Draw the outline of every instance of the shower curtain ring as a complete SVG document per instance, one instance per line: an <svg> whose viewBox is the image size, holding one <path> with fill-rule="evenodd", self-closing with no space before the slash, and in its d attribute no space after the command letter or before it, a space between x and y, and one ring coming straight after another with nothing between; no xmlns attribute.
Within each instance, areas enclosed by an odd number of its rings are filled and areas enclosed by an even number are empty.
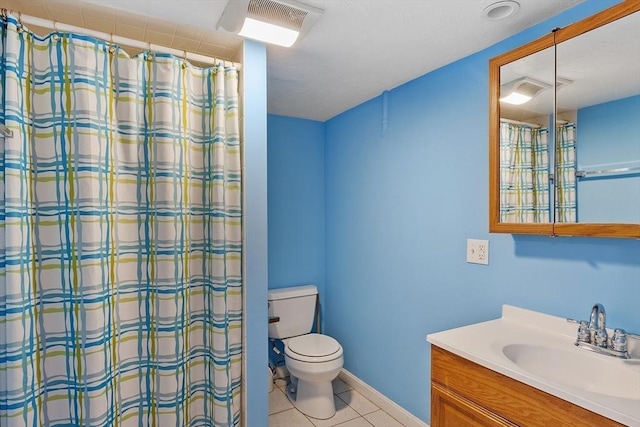
<svg viewBox="0 0 640 427"><path fill-rule="evenodd" d="M57 27L57 22L55 21L53 21L53 28L56 33L52 36L53 40L57 41L60 40L60 36L57 34L59 31Z"/></svg>
<svg viewBox="0 0 640 427"><path fill-rule="evenodd" d="M113 33L110 33L110 38L108 51L111 53L113 53L116 51L113 39Z"/></svg>
<svg viewBox="0 0 640 427"><path fill-rule="evenodd" d="M3 8L0 11L0 16L3 18L1 19L6 19L8 16L7 9Z"/></svg>
<svg viewBox="0 0 640 427"><path fill-rule="evenodd" d="M24 31L23 24L21 20L21 12L18 12L18 22L17 31L18 33L22 33Z"/></svg>

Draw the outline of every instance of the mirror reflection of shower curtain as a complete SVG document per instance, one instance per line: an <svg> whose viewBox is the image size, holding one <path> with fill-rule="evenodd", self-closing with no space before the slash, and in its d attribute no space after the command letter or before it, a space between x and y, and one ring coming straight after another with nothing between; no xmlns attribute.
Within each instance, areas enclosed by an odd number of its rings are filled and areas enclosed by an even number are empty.
<svg viewBox="0 0 640 427"><path fill-rule="evenodd" d="M557 178L555 184L555 222L577 222L576 185L576 140L575 136L576 126L572 123L568 123L556 126L556 148L555 152L556 160L556 174Z"/></svg>
<svg viewBox="0 0 640 427"><path fill-rule="evenodd" d="M510 123L500 122L500 221L506 223L542 223L550 221L549 209L549 174L548 129Z"/></svg>

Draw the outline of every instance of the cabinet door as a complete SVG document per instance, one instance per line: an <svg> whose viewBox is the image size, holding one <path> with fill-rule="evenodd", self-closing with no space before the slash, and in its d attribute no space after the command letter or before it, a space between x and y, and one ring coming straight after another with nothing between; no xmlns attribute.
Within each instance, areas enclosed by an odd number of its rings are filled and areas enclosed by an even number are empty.
<svg viewBox="0 0 640 427"><path fill-rule="evenodd" d="M456 394L442 388L436 384L432 383L431 390L431 427L486 427L507 426L511 427L516 425L511 423L486 409Z"/></svg>

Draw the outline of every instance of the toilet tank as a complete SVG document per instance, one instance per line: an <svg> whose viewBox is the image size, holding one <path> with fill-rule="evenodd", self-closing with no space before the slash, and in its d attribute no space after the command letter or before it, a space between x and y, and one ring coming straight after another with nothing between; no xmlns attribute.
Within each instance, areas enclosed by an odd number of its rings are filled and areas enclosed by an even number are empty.
<svg viewBox="0 0 640 427"><path fill-rule="evenodd" d="M268 330L268 334L269 338L283 339L309 333L312 329L315 317L316 300L318 293L316 286L312 285L306 285L270 290L268 292L268 312L269 318L279 317L279 321L273 323L269 323Z"/></svg>

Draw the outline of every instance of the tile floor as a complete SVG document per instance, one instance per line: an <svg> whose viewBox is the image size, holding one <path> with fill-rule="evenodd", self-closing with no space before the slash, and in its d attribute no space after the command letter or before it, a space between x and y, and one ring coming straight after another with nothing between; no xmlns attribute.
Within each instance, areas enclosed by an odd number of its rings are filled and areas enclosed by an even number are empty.
<svg viewBox="0 0 640 427"><path fill-rule="evenodd" d="M331 427L335 426L344 427L403 427L402 424L383 411L370 401L339 379L334 380L333 384L336 413L332 418L325 420L320 420L305 416L294 407L288 399L285 393L286 381L278 379L274 388L269 394L269 427Z"/></svg>

